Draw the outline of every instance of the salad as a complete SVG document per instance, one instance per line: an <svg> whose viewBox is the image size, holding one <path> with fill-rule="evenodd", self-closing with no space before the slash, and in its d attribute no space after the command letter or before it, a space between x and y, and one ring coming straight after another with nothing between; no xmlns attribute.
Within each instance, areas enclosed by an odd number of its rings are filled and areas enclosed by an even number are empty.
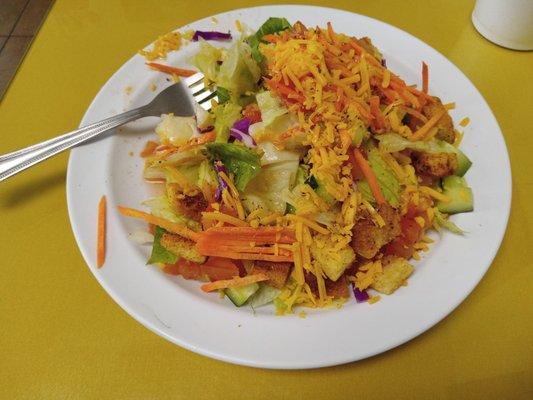
<svg viewBox="0 0 533 400"><path fill-rule="evenodd" d="M402 287L414 270L410 260L418 260L433 241L426 232L443 228L462 235L462 231L447 218L449 214L473 211L473 195L464 178L472 163L458 147L463 135L455 128L449 113L455 104L444 104L429 92L428 65L422 64L422 89L407 83L386 67L386 60L369 38L357 38L335 32L330 22L323 28L309 28L299 21L291 25L285 18L270 18L255 33L243 34L226 48L215 42L232 40L231 33L198 31L188 37L201 43L192 63L205 77L206 83L216 87L217 101L213 100L209 112L199 108L196 117L162 116L156 130L158 141L149 141L140 156L145 157L144 180L160 185L162 194L143 202L150 212L119 206L121 214L148 221L152 251L148 263L159 266L165 273L202 281L202 291L223 293L237 306L249 305L256 307L273 302L279 314L289 313L298 307L325 307L341 303L354 295L357 302L377 302L382 294L389 295ZM151 63L152 67L168 73L186 76L197 71ZM172 50L180 47L172 41Z"/></svg>

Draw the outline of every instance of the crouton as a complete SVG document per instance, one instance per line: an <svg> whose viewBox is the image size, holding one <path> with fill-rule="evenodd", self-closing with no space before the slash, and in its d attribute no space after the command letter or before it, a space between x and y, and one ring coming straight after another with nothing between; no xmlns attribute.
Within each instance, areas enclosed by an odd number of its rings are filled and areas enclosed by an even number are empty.
<svg viewBox="0 0 533 400"><path fill-rule="evenodd" d="M389 295L399 288L412 273L414 269L413 266L408 263L406 259L392 256L389 256L382 259L383 271L376 276L374 282L371 286L374 289L382 293Z"/></svg>
<svg viewBox="0 0 533 400"><path fill-rule="evenodd" d="M414 153L413 161L415 170L421 175L424 175L432 177L441 178L452 175L458 166L457 154L452 153Z"/></svg>
<svg viewBox="0 0 533 400"><path fill-rule="evenodd" d="M355 224L353 231L352 246L356 253L367 259L373 258L383 246L401 234L400 217L400 213L387 203L379 207L378 212L385 222L383 228L376 225L368 213L364 213L362 218Z"/></svg>
<svg viewBox="0 0 533 400"><path fill-rule="evenodd" d="M336 281L355 260L355 254L352 248L349 247L337 250L331 242L329 236L323 235L316 235L315 240L316 245L310 248L312 257L314 261L324 272L329 279Z"/></svg>
<svg viewBox="0 0 533 400"><path fill-rule="evenodd" d="M206 261L206 257L199 254L194 242L186 238L181 237L181 236L168 233L164 233L161 237L160 244L168 250L173 253L179 257L192 262L199 263L203 263Z"/></svg>
<svg viewBox="0 0 533 400"><path fill-rule="evenodd" d="M333 297L334 299L347 298L349 297L349 293L347 281L345 275L342 275L337 281L333 281L329 279L325 280L326 291L327 295Z"/></svg>
<svg viewBox="0 0 533 400"><path fill-rule="evenodd" d="M344 298L348 298L349 296L348 284L346 279L346 275L343 274L337 281L333 281L329 279L325 279L326 294L336 299ZM317 297L319 296L317 279L316 279L315 275L307 271L304 271L305 282L309 285L312 293Z"/></svg>
<svg viewBox="0 0 533 400"><path fill-rule="evenodd" d="M455 140L455 133L452 120L447 110L446 110L443 116L439 120L436 125L438 129L436 136L437 139L443 140L449 143L453 143ZM426 104L422 109L422 114L428 118L428 119L444 108L444 107L441 101L438 97L433 97L434 102Z"/></svg>
<svg viewBox="0 0 533 400"><path fill-rule="evenodd" d="M265 274L269 278L264 283L273 287L280 289L285 285L291 269L293 263L283 262L256 261L250 272L250 275L261 273Z"/></svg>
<svg viewBox="0 0 533 400"><path fill-rule="evenodd" d="M201 212L205 211L208 206L208 203L203 194L199 191L192 192L192 195L187 195L183 193L181 188L178 184L170 183L167 186L167 196L172 209L179 214L200 222L201 216Z"/></svg>

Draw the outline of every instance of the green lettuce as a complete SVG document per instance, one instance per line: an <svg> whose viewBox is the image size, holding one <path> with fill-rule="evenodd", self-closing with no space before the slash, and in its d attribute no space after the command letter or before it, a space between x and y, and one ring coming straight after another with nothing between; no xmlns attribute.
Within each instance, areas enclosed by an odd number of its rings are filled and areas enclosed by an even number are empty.
<svg viewBox="0 0 533 400"><path fill-rule="evenodd" d="M230 99L230 94L228 90L227 89L220 86L218 86L216 90L218 102L219 104L223 104L229 101Z"/></svg>
<svg viewBox="0 0 533 400"><path fill-rule="evenodd" d="M174 264L179 260L178 256L171 252L161 245L160 241L163 234L166 233L166 230L156 225L154 235L154 240L151 255L146 264L154 264L158 263L167 264Z"/></svg>
<svg viewBox="0 0 533 400"><path fill-rule="evenodd" d="M230 130L233 125L237 120L241 118L241 107L233 103L228 102L218 106L214 109L215 121L214 127L216 134L216 141L221 143L225 143L228 141L230 134Z"/></svg>
<svg viewBox="0 0 533 400"><path fill-rule="evenodd" d="M250 45L253 57L257 62L261 62L263 60L263 56L259 50L259 44L261 43L263 36L269 34L273 34L291 28L290 23L284 18L270 17L258 30L254 35L250 36L247 40Z"/></svg>
<svg viewBox="0 0 533 400"><path fill-rule="evenodd" d="M234 183L238 190L243 191L251 180L258 175L261 170L260 159L259 155L253 151L241 145L230 143L218 143L210 143L206 146L212 157L221 161L228 170L229 172L234 174Z"/></svg>
<svg viewBox="0 0 533 400"><path fill-rule="evenodd" d="M400 184L393 172L382 158L377 149L371 149L367 152L368 156L368 162L375 174L382 193L386 200L393 206L398 206L400 199ZM358 183L358 187L365 199L374 202L375 200L371 190L366 180L362 180Z"/></svg>

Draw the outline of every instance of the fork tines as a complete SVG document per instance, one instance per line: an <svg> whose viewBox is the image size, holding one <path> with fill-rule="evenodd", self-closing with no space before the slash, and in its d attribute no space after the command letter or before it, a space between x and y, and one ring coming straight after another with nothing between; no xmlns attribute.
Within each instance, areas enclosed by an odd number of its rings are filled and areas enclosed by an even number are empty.
<svg viewBox="0 0 533 400"><path fill-rule="evenodd" d="M185 84L188 86L192 93L194 99L201 107L207 111L211 109L211 100L218 100L217 96L216 89L213 84L206 85L206 79L202 73L198 72L198 73L184 79Z"/></svg>

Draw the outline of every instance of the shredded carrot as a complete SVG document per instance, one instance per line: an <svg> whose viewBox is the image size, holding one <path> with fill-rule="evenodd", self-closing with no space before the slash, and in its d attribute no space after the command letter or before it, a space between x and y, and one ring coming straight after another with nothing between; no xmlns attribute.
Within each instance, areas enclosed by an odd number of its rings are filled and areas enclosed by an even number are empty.
<svg viewBox="0 0 533 400"><path fill-rule="evenodd" d="M188 77L194 75L197 71L174 67L162 64L151 62L146 64L153 69L158 70L158 71L172 75L175 75L181 77Z"/></svg>
<svg viewBox="0 0 533 400"><path fill-rule="evenodd" d="M131 217L141 219L149 223L162 227L168 231L179 235L194 241L198 241L199 234L182 225L141 211L126 207L122 206L118 206L118 210L122 215Z"/></svg>
<svg viewBox="0 0 533 400"><path fill-rule="evenodd" d="M371 168L367 161L364 157L359 149L355 148L353 151L354 157L357 165L367 180L370 188L376 201L380 205L386 202L384 197L379 186L379 184L373 170Z"/></svg>
<svg viewBox="0 0 533 400"><path fill-rule="evenodd" d="M304 97L297 92L293 89L291 87L287 86L280 82L276 82L272 80L268 80L267 83L273 90L278 92L282 95L288 99L293 99L301 103L305 100Z"/></svg>
<svg viewBox="0 0 533 400"><path fill-rule="evenodd" d="M106 227L106 206L107 204L106 197L105 195L101 197L98 206L97 243L97 267L100 268L102 267L105 261L105 256L106 248L105 250Z"/></svg>
<svg viewBox="0 0 533 400"><path fill-rule="evenodd" d="M410 139L411 141L415 141L423 139L429 131L435 124L439 121L446 111L445 109L439 109L424 125L411 135Z"/></svg>
<svg viewBox="0 0 533 400"><path fill-rule="evenodd" d="M379 97L377 96L373 96L369 98L369 100L370 110L375 119L374 122L375 128L378 129L384 128L385 124L385 122L383 116L379 107L380 101Z"/></svg>
<svg viewBox="0 0 533 400"><path fill-rule="evenodd" d="M214 141L216 137L216 132L213 130L205 133L201 136L190 139L187 143L179 148L179 152L183 151L188 150L197 146Z"/></svg>
<svg viewBox="0 0 533 400"><path fill-rule="evenodd" d="M425 62L422 62L422 91L424 94L428 94L429 77L428 66Z"/></svg>
<svg viewBox="0 0 533 400"><path fill-rule="evenodd" d="M215 290L228 288L232 287L236 287L245 286L254 283L268 280L267 276L263 274L255 274L244 277L234 277L233 279L225 280L221 280L208 283L202 285L201 288L204 292L210 292Z"/></svg>
<svg viewBox="0 0 533 400"><path fill-rule="evenodd" d="M279 40L279 36L272 34L267 34L260 39L270 43L274 43L278 41Z"/></svg>
<svg viewBox="0 0 533 400"><path fill-rule="evenodd" d="M143 150L141 151L140 156L144 158L149 156L153 155L158 145L156 142L152 141L147 141L147 142Z"/></svg>

